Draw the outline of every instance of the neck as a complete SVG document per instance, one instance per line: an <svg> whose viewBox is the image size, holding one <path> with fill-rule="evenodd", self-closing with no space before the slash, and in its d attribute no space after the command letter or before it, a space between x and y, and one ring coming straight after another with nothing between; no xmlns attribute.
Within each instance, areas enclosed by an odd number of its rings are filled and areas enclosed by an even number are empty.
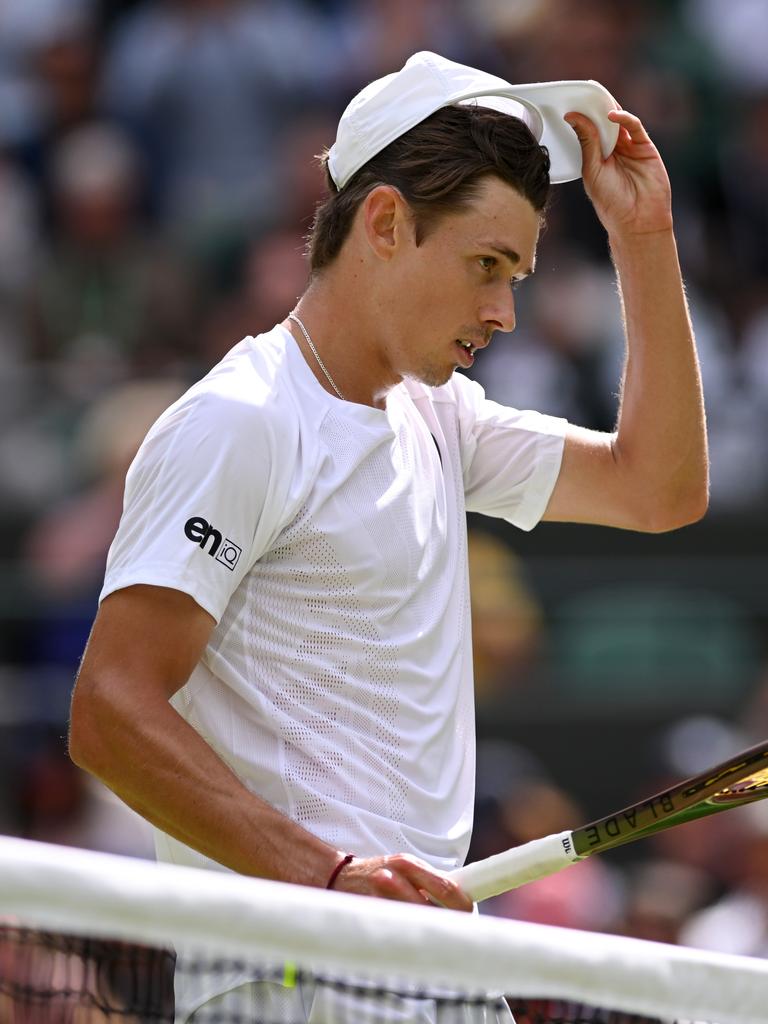
<svg viewBox="0 0 768 1024"><path fill-rule="evenodd" d="M350 296L354 294L354 286L341 287L330 277L312 282L297 304L295 312L305 326L319 357L315 357L298 324L288 319L285 324L297 342L308 365L321 385L332 394L336 394L320 364L321 360L333 382L346 400L376 408L384 408L387 394L401 379L388 368L383 343L368 305L363 307Z"/></svg>

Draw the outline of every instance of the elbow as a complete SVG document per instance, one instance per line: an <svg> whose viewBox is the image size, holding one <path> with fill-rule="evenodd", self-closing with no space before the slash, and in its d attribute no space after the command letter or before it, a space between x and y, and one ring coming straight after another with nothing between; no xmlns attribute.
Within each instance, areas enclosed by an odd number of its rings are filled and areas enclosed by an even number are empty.
<svg viewBox="0 0 768 1024"><path fill-rule="evenodd" d="M99 766L103 766L105 754L104 736L106 731L104 722L100 720L97 706L98 698L94 691L84 695L82 681L78 681L71 704L68 734L68 754L74 764L90 774L100 775Z"/></svg>
<svg viewBox="0 0 768 1024"><path fill-rule="evenodd" d="M684 498L677 496L674 501L664 502L659 502L647 510L641 529L645 532L652 533L662 533L674 531L693 524L703 519L708 509L709 501L708 492L706 488L700 492Z"/></svg>
<svg viewBox="0 0 768 1024"><path fill-rule="evenodd" d="M89 731L83 715L73 699L70 715L68 734L68 754L74 764L85 771L89 771L90 758L89 753L90 745L88 739Z"/></svg>

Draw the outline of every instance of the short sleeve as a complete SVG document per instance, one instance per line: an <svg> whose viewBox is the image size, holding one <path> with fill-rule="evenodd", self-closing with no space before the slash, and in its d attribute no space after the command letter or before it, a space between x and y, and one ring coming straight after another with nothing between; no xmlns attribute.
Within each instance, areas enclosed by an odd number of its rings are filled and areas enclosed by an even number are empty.
<svg viewBox="0 0 768 1024"><path fill-rule="evenodd" d="M274 536L284 503L284 478L290 467L290 437L285 438L280 458L275 458L274 430L263 410L224 394L190 392L168 410L149 432L127 475L122 519L108 556L102 599L118 589L141 583L183 590L218 622L235 590Z"/></svg>
<svg viewBox="0 0 768 1024"><path fill-rule="evenodd" d="M480 384L456 377L463 477L467 510L501 518L524 530L530 530L542 519L560 471L567 424L566 420L531 411L521 411L487 400Z"/></svg>

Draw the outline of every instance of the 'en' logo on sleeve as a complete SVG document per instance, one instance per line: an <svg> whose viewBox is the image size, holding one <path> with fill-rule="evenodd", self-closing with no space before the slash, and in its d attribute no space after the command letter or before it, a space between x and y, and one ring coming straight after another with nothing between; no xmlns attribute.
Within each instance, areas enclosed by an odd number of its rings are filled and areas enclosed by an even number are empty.
<svg viewBox="0 0 768 1024"><path fill-rule="evenodd" d="M184 524L184 532L187 538L198 545L205 552L232 571L234 570L242 553L242 548L228 538L223 538L221 533L201 517L192 517Z"/></svg>

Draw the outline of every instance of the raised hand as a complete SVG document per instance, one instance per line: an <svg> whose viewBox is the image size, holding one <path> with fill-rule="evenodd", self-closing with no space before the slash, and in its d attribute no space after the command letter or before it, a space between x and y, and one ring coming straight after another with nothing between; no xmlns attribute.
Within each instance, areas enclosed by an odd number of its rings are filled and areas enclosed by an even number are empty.
<svg viewBox="0 0 768 1024"><path fill-rule="evenodd" d="M582 175L585 189L593 204L599 219L610 235L636 235L672 229L670 182L659 153L638 117L624 110L615 110L608 114L609 119L619 124L619 136L613 152L606 160L602 156L597 128L587 116L574 112L566 115L565 119L575 131L581 145L583 158Z"/></svg>

